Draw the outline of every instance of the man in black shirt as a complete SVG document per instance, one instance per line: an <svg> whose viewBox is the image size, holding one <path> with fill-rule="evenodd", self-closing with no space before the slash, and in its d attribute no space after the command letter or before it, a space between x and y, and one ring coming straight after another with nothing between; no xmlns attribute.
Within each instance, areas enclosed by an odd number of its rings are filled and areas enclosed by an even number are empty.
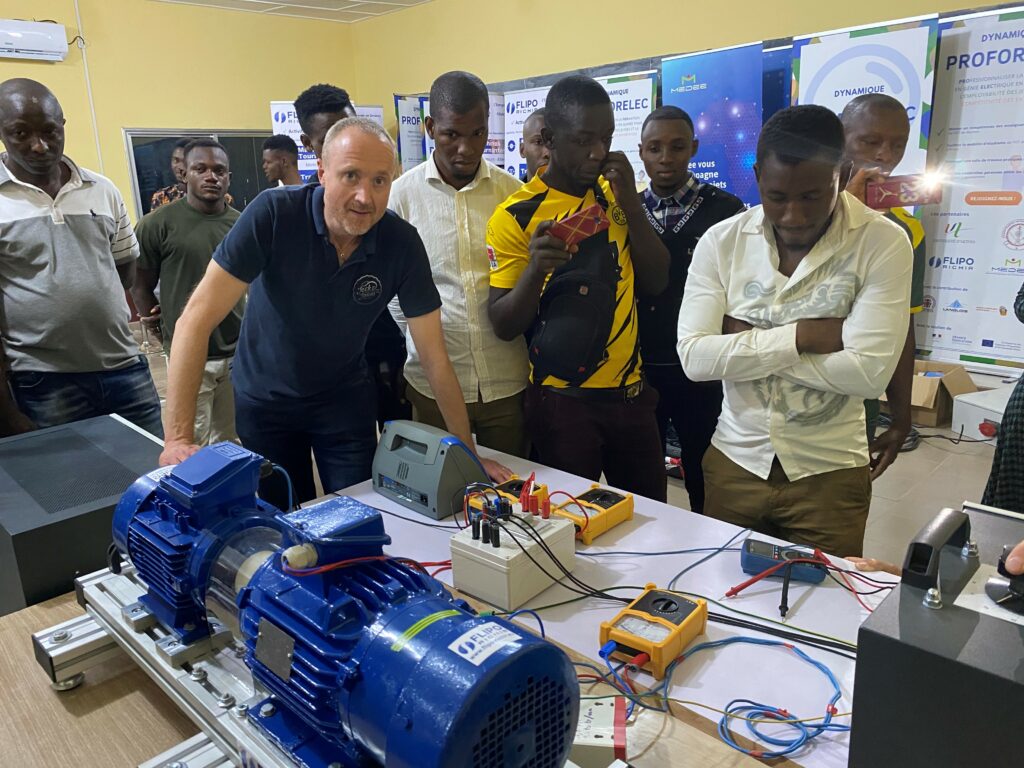
<svg viewBox="0 0 1024 768"><path fill-rule="evenodd" d="M670 420L679 438L683 473L692 511L702 514L704 503L704 488L701 461L714 433L722 402L721 382L692 382L685 376L676 351L676 329L687 273L697 241L710 227L744 210L744 204L734 195L699 181L689 172L689 164L699 146L690 116L678 107L664 106L650 113L642 128L640 154L651 182L643 196L648 217L671 255L669 283L665 291L653 298L639 293L637 297L641 351L646 378L660 394L657 417L663 444Z"/></svg>
<svg viewBox="0 0 1024 768"><path fill-rule="evenodd" d="M366 340L365 357L377 392L376 421L380 430L388 420L412 419L412 406L405 397L404 365L407 355L405 338L388 311L382 311L376 319ZM304 148L320 159L325 136L330 128L343 118L355 116L356 112L345 90L329 84L317 84L306 89L294 102L296 115L302 129L301 140ZM310 183L319 183L315 175Z"/></svg>
<svg viewBox="0 0 1024 768"><path fill-rule="evenodd" d="M431 278L429 260L416 229L386 209L397 158L393 141L375 122L358 117L341 120L325 136L318 171L321 183L262 192L247 207L213 255L211 263L177 323L168 374L167 435L160 464L178 463L199 450L194 441L195 404L210 335L248 289L248 299L232 372L235 394L237 431L243 445L284 468L294 485L294 493L267 483L260 495L282 509L315 497L311 451L325 492L336 491L369 478L377 440L373 422L376 395L362 355L370 326L396 295L420 355L428 382L449 430L475 451L461 389L446 352L440 318L441 301ZM508 469L484 458L481 463L498 483L511 476Z"/></svg>

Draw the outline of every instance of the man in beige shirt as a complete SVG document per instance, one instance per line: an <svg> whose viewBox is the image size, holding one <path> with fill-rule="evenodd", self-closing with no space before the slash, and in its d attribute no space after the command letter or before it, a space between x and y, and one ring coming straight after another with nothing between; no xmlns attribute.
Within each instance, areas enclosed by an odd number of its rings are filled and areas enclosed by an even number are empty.
<svg viewBox="0 0 1024 768"><path fill-rule="evenodd" d="M398 179L392 187L389 207L417 228L428 252L433 278L442 299L442 321L446 346L464 395L472 429L480 444L515 455L525 456L527 447L523 418L523 395L529 376L527 349L523 337L504 342L496 336L487 315L490 263L486 242L486 225L495 208L520 187L520 181L482 158L488 137L489 96L483 82L472 74L457 71L443 74L432 84L426 130L435 143L435 150L427 160ZM443 428L444 422L436 402L429 397L430 389L399 307L392 302L391 312L406 335L408 354L405 375L415 420Z"/></svg>

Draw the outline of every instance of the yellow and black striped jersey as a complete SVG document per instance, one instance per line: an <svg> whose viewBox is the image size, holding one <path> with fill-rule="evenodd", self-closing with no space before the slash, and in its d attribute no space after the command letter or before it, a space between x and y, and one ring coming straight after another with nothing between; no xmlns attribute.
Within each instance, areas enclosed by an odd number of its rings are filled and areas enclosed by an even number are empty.
<svg viewBox="0 0 1024 768"><path fill-rule="evenodd" d="M583 197L576 197L547 186L540 173L508 198L495 211L488 224L487 245L490 268L490 286L501 289L513 289L529 263L529 242L538 224L548 220L561 220L598 202L595 190L591 190ZM640 380L640 356L633 266L630 254L629 232L625 214L616 202L609 183L601 176L599 186L608 206L609 228L607 232L608 247L617 249L619 274L616 289L616 303L612 330L605 349L605 358L601 365L581 386L591 388L609 388L627 386ZM565 381L549 375L541 384L556 387L568 386Z"/></svg>

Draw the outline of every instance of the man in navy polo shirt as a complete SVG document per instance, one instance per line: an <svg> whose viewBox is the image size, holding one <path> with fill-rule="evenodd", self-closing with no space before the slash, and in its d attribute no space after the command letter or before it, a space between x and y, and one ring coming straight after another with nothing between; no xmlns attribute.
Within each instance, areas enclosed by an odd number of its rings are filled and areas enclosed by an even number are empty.
<svg viewBox="0 0 1024 768"><path fill-rule="evenodd" d="M243 445L283 467L293 479L295 503L314 498L311 449L326 492L368 479L376 441L374 385L365 365L364 348L370 326L396 295L422 359L424 370L449 429L475 451L461 390L445 350L440 319L440 298L432 280L427 255L415 229L386 208L396 162L395 146L385 131L370 120L356 117L340 121L329 130L317 168L321 184L273 190L259 195L246 209L217 251L177 324L169 371L166 441L161 464L177 463L198 450L193 441L194 410L209 336L248 288L249 299L235 358L236 427ZM285 508L286 489L279 484L262 488L264 499ZM484 466L494 479L507 479L509 470L485 459Z"/></svg>

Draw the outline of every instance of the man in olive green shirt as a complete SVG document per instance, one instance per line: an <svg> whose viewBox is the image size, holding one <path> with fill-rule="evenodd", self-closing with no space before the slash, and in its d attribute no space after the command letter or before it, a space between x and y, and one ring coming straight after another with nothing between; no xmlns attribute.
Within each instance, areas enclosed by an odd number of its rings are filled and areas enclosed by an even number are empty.
<svg viewBox="0 0 1024 768"><path fill-rule="evenodd" d="M228 156L221 144L209 139L197 139L185 147L186 196L146 215L138 224L136 233L140 246L137 277L132 292L140 318L162 340L166 354L171 354L174 328L193 290L204 275L213 253L240 215L226 200L230 179ZM208 348L208 356L198 399L195 430L198 445L237 439L234 423L234 399L229 370L240 331L244 302L240 302L211 335ZM155 292L158 285L160 293L159 304Z"/></svg>

